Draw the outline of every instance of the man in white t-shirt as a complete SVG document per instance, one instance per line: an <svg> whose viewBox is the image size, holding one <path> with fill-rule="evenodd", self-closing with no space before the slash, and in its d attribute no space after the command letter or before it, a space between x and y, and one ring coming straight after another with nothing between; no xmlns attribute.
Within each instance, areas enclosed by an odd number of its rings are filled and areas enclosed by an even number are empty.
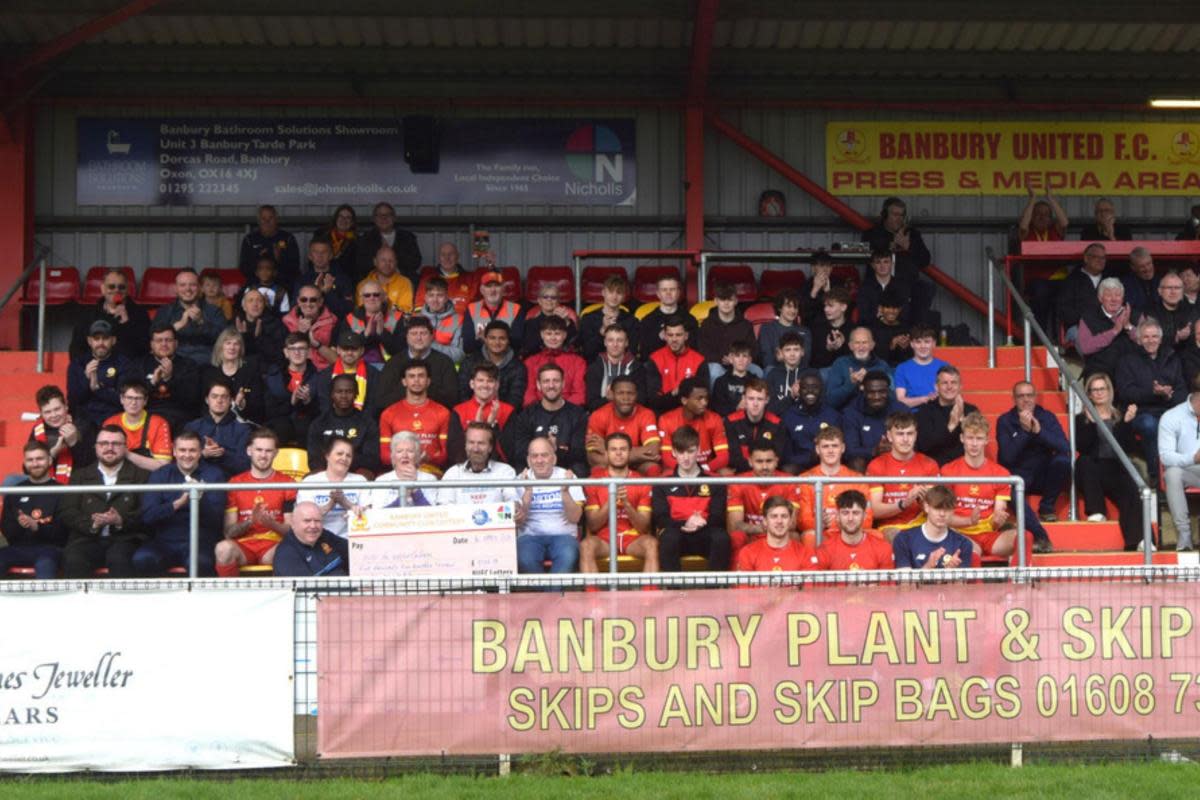
<svg viewBox="0 0 1200 800"><path fill-rule="evenodd" d="M526 487L516 514L517 530L518 570L522 573L545 573L544 561L550 559L550 573L572 572L578 559L578 525L583 514L584 492L581 486L548 486ZM572 472L556 466L556 445L548 438L539 436L530 441L527 457L528 467L521 475L522 479L557 480L575 478Z"/></svg>
<svg viewBox="0 0 1200 800"><path fill-rule="evenodd" d="M419 437L411 431L402 431L393 435L390 444L390 458L393 469L377 477L375 483L380 484L398 480L436 483L436 476L420 469L424 451ZM435 485L422 488L410 488L405 491L406 496L404 504L400 503L400 490L392 487L378 488L372 490L368 503L370 507L378 509L404 506L426 506L434 504L437 490Z"/></svg>
<svg viewBox="0 0 1200 800"><path fill-rule="evenodd" d="M443 482L466 480L474 478L488 480L511 480L516 477L514 469L507 464L491 460L495 442L495 430L486 422L471 421L464 432L464 447L467 457L465 462L450 466L441 477ZM442 486L437 489L435 505L492 505L503 502L519 503L520 491L512 487L450 487Z"/></svg>

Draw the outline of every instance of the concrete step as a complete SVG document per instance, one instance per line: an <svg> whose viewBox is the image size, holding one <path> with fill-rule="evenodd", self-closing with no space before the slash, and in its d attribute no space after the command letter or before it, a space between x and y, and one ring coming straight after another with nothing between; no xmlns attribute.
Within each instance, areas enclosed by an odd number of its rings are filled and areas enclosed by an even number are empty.
<svg viewBox="0 0 1200 800"><path fill-rule="evenodd" d="M963 391L1002 391L1011 392L1013 386L1024 379L1024 370L1019 367L1008 367L991 369L984 367L973 367L969 368L961 368ZM1042 368L1032 369L1029 381L1040 391L1047 392L1059 391L1059 376L1058 369Z"/></svg>
<svg viewBox="0 0 1200 800"><path fill-rule="evenodd" d="M962 369L973 367L988 367L987 347L979 346L973 347L938 347L935 351L936 356ZM1024 367L1024 352L1022 347L1013 346L1011 347L997 347L996 367ZM1033 347L1030 361L1034 367L1051 365L1044 347Z"/></svg>
<svg viewBox="0 0 1200 800"><path fill-rule="evenodd" d="M965 401L975 405L986 415L1003 413L1013 408L1013 401L1011 391L984 391L972 390L968 387L963 393ZM1039 397L1039 403L1047 410L1057 414L1065 413L1067 409L1065 393L1045 391Z"/></svg>

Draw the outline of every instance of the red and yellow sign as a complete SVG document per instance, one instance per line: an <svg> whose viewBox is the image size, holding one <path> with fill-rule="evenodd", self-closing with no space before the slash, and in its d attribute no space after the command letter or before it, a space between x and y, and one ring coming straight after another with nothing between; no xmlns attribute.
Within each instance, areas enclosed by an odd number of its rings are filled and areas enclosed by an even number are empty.
<svg viewBox="0 0 1200 800"><path fill-rule="evenodd" d="M919 195L1024 195L1027 187L1061 194L1191 196L1200 194L1200 124L1181 123L1007 122L847 122L830 122L826 128L826 188L835 195L875 195L902 192Z"/></svg>
<svg viewBox="0 0 1200 800"><path fill-rule="evenodd" d="M1081 584L819 587L646 592L380 597L322 597L318 606L318 751L323 758L448 754L726 750L1188 737L1200 726L1200 632L1196 628L1200 584L1096 583L1081 592Z"/></svg>

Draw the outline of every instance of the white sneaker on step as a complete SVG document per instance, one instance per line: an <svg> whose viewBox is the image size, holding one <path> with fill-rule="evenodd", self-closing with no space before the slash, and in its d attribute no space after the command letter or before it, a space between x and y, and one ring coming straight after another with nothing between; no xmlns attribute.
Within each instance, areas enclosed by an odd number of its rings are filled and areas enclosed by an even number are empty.
<svg viewBox="0 0 1200 800"><path fill-rule="evenodd" d="M1145 540L1139 541L1139 543L1137 548L1138 552L1144 552ZM1152 542L1150 545L1151 552L1156 552L1157 549Z"/></svg>
<svg viewBox="0 0 1200 800"><path fill-rule="evenodd" d="M1099 514L1093 514L1088 516L1086 520L1088 522L1096 523L1101 522L1105 522L1108 520L1104 514L1097 513Z"/></svg>

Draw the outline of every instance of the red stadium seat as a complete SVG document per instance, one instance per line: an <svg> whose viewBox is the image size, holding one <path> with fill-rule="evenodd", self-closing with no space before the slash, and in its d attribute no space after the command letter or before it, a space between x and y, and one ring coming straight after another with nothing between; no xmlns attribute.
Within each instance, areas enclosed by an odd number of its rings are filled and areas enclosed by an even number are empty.
<svg viewBox="0 0 1200 800"><path fill-rule="evenodd" d="M246 283L246 279L239 269L235 268L225 268L214 270L221 278L223 291L226 297L232 301L237 297Z"/></svg>
<svg viewBox="0 0 1200 800"><path fill-rule="evenodd" d="M582 272L580 289L584 305L601 302L603 298L602 291L605 280L613 275L619 275L627 278L626 268L619 266L603 266L597 265L585 267Z"/></svg>
<svg viewBox="0 0 1200 800"><path fill-rule="evenodd" d="M798 268L791 269L769 269L764 271L760 277L760 297L771 298L780 291L787 289L793 289L798 292L802 291L806 281L806 274Z"/></svg>
<svg viewBox="0 0 1200 800"><path fill-rule="evenodd" d="M176 300L175 279L179 268L162 267L149 267L143 272L138 300L140 304L151 307L163 306Z"/></svg>
<svg viewBox="0 0 1200 800"><path fill-rule="evenodd" d="M80 278L78 270L74 267L46 267L46 305L60 305L77 301L80 295ZM25 305L37 305L39 301L39 288L40 278L39 271L34 271L26 281L21 303Z"/></svg>
<svg viewBox="0 0 1200 800"><path fill-rule="evenodd" d="M758 288L752 268L747 265L717 264L709 268L707 278L707 298L714 299L714 287L721 282L730 283L734 285L739 303L747 303L754 302L759 296Z"/></svg>
<svg viewBox="0 0 1200 800"><path fill-rule="evenodd" d="M759 302L748 307L745 312L745 319L753 325L756 338L758 337L761 327L766 323L774 320L776 316L773 305L769 302Z"/></svg>
<svg viewBox="0 0 1200 800"><path fill-rule="evenodd" d="M426 278L434 276L438 273L438 269L436 265L425 265L420 268L418 275L418 283Z"/></svg>
<svg viewBox="0 0 1200 800"><path fill-rule="evenodd" d="M846 286L854 296L862 282L861 272L858 266L854 265L847 265L843 264L834 266L831 272L831 281L835 286L840 284Z"/></svg>
<svg viewBox="0 0 1200 800"><path fill-rule="evenodd" d="M519 267L511 266L498 268L503 277L504 298L511 301L520 302L521 298L521 279Z"/></svg>
<svg viewBox="0 0 1200 800"><path fill-rule="evenodd" d="M136 277L132 268L127 266L120 267L94 266L88 270L85 277L83 294L80 303L84 305L91 305L99 301L102 296L102 285L104 277L111 269L119 269L125 277L128 289L126 293L127 297L135 297L137 288Z"/></svg>
<svg viewBox="0 0 1200 800"><path fill-rule="evenodd" d="M575 297L574 275L570 266L532 266L526 276L525 299L532 303L536 303L538 296L543 285L552 283L557 285L559 290L559 301L564 304L573 304Z"/></svg>
<svg viewBox="0 0 1200 800"><path fill-rule="evenodd" d="M681 274L679 267L664 265L649 265L638 267L635 272L633 282L633 297L640 302L645 303L657 301L656 290L656 284L661 277L668 276L679 278Z"/></svg>

